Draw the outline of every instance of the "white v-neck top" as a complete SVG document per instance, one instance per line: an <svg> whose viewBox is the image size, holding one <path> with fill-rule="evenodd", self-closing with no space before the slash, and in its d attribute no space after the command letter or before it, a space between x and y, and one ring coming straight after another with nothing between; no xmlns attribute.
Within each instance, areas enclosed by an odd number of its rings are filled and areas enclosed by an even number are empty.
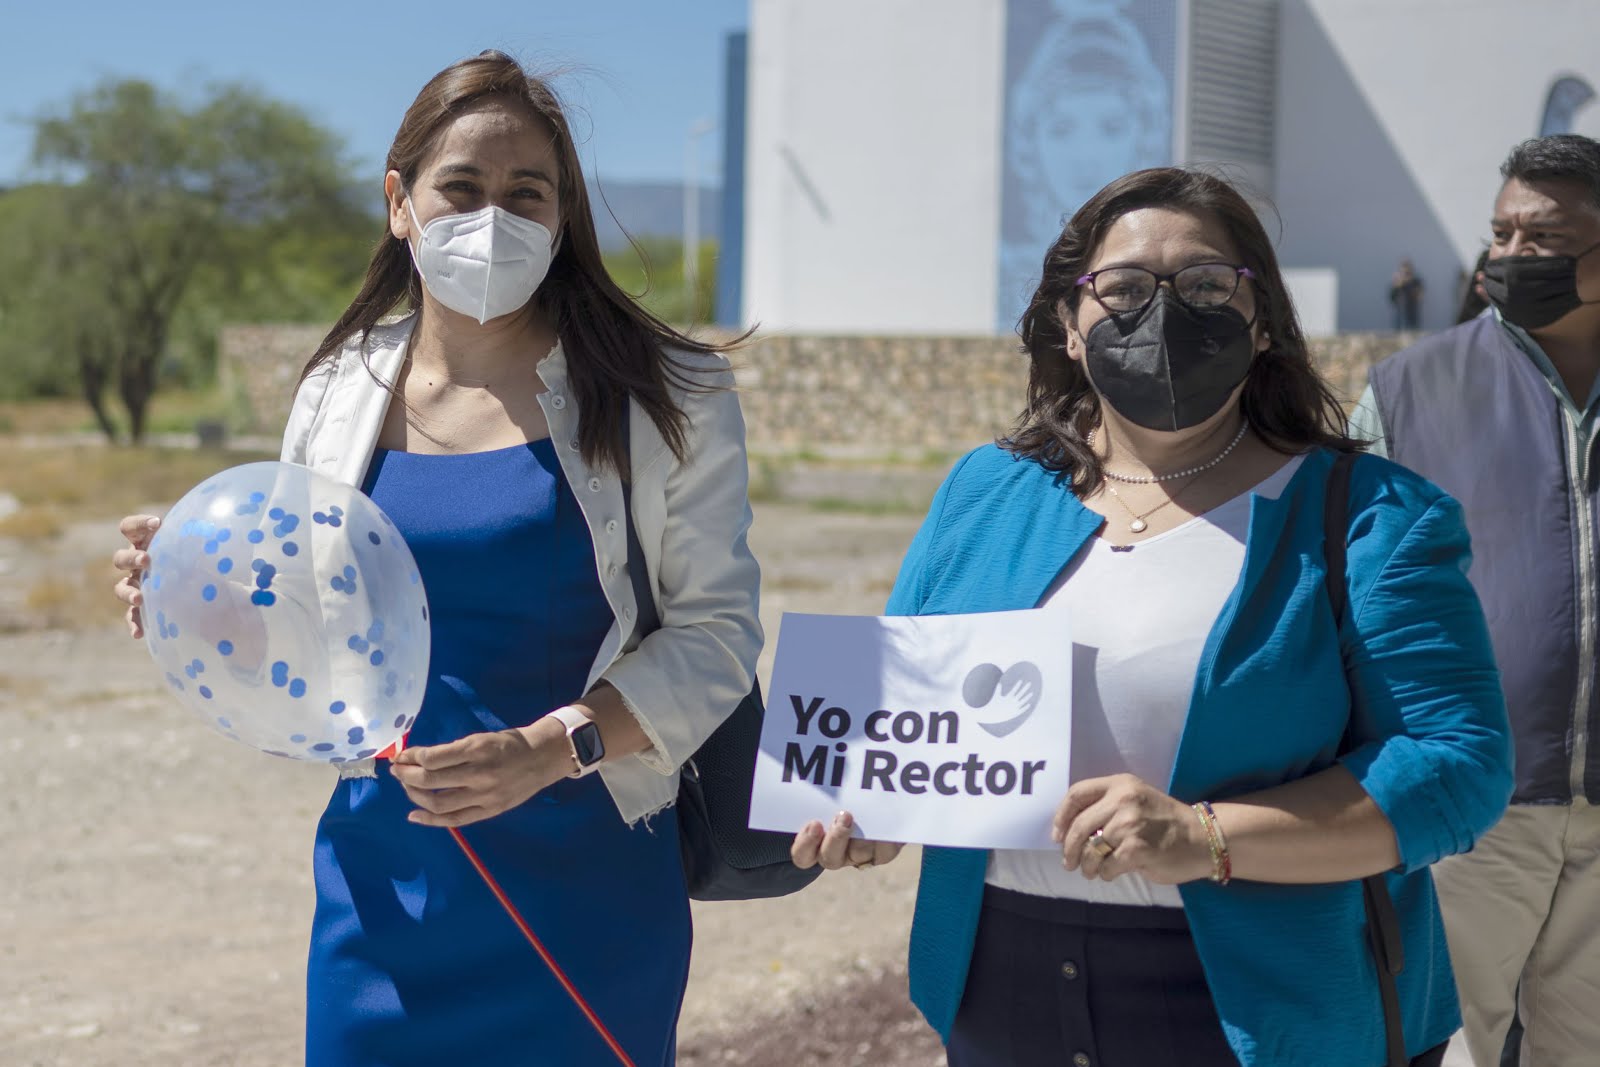
<svg viewBox="0 0 1600 1067"><path fill-rule="evenodd" d="M1167 532L1120 549L1097 537L1080 555L1047 598L1046 607L1061 611L1072 639L1072 781L1130 772L1164 791L1168 786L1205 642L1240 578L1253 496L1278 498L1301 463L1297 456L1256 487ZM1182 906L1178 890L1129 873L1111 881L1091 880L1062 867L1060 850L996 850L990 854L988 884L1036 895L1115 904ZM1109 522L1127 522L1114 513Z"/></svg>

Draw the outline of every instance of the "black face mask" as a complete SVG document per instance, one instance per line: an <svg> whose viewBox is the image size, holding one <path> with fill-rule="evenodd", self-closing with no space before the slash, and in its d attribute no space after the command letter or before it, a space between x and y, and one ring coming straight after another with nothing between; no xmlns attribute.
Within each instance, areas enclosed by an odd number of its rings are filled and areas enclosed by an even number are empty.
<svg viewBox="0 0 1600 1067"><path fill-rule="evenodd" d="M1196 426L1218 413L1247 374L1255 352L1250 321L1230 305L1202 309L1190 308L1163 287L1141 312L1109 316L1092 326L1085 337L1087 372L1101 395L1119 414L1138 425L1152 430L1177 431Z"/></svg>
<svg viewBox="0 0 1600 1067"><path fill-rule="evenodd" d="M1579 296L1577 288L1577 260L1600 247L1599 242L1578 255L1530 256L1509 256L1488 260L1483 267L1483 285L1488 298L1505 319L1526 330L1534 330L1552 324L1585 303Z"/></svg>

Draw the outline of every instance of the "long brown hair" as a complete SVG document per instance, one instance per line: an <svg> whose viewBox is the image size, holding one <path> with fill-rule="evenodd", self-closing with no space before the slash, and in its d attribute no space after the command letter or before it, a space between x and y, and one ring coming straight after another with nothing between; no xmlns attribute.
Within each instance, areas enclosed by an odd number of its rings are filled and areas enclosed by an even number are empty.
<svg viewBox="0 0 1600 1067"><path fill-rule="evenodd" d="M1240 403L1250 426L1273 450L1292 455L1320 446L1348 450L1364 447L1345 434L1346 417L1337 398L1315 368L1268 236L1248 202L1227 181L1202 171L1168 167L1137 171L1109 183L1078 210L1045 256L1042 279L1019 323L1019 333L1031 363L1027 405L1009 436L998 442L1009 451L1035 460L1049 470L1071 477L1073 488L1081 493L1099 484L1103 476L1102 465L1085 438L1101 422L1100 401L1081 362L1067 356L1067 313L1076 314L1081 291L1076 285L1109 229L1122 216L1143 208L1160 207L1218 219L1256 280L1259 318L1270 344L1253 359Z"/></svg>
<svg viewBox="0 0 1600 1067"><path fill-rule="evenodd" d="M567 358L569 383L579 410L579 446L586 463L628 472L628 458L621 442L621 422L629 395L647 412L676 456L685 458L687 417L672 397L671 387L706 392L696 369L670 357L665 346L703 354L727 351L745 338L723 344L691 339L643 309L611 279L602 261L588 193L564 108L551 85L502 52L486 51L445 68L425 85L405 114L386 158L386 170L398 171L404 190L412 189L424 162L449 123L474 101L493 96L519 101L550 128L558 161L562 241L534 300L555 326ZM423 291L406 242L391 235L386 222L358 294L327 335L303 371L302 378L336 354L348 340L360 333L364 356L367 337L380 320L400 309L420 309Z"/></svg>

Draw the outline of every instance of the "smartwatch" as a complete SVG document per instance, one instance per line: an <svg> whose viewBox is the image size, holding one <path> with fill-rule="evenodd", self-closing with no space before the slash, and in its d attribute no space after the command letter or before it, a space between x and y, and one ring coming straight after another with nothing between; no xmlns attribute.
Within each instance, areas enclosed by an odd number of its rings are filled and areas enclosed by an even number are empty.
<svg viewBox="0 0 1600 1067"><path fill-rule="evenodd" d="M564 706L549 713L551 717L562 724L566 732L574 769L568 777L581 778L599 769L605 755L605 751L598 725L578 708L570 706Z"/></svg>

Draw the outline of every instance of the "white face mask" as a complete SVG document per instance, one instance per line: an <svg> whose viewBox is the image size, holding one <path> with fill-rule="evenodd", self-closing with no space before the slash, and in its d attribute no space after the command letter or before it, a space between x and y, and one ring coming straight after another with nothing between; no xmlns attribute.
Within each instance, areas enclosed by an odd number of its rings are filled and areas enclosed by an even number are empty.
<svg viewBox="0 0 1600 1067"><path fill-rule="evenodd" d="M544 279L556 252L553 239L547 227L493 206L471 213L441 216L421 227L408 197L408 210L421 238L416 244L408 243L419 274L431 295L446 307L483 323L523 308Z"/></svg>

